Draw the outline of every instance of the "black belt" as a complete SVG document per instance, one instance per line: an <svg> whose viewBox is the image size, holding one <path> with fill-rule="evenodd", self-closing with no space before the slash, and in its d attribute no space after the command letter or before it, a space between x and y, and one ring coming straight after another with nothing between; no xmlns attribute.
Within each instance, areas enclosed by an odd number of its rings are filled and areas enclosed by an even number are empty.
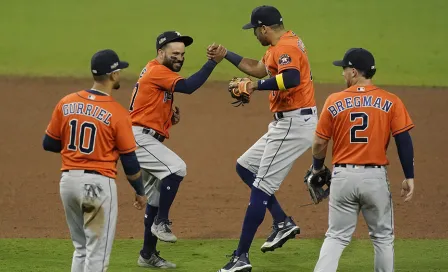
<svg viewBox="0 0 448 272"><path fill-rule="evenodd" d="M356 166L363 166L365 168L381 168L384 166L378 165L366 164L368 165L353 165ZM333 166L338 167L347 168L347 164L336 164Z"/></svg>
<svg viewBox="0 0 448 272"><path fill-rule="evenodd" d="M302 109L299 111L299 115L312 115L313 113L313 109L309 108L305 108L307 109ZM277 121L277 119L282 119L284 116L284 112L276 112L275 114L274 112L274 117Z"/></svg>
<svg viewBox="0 0 448 272"><path fill-rule="evenodd" d="M103 175L97 171L93 170L88 170L76 169L72 169L70 170L64 170L61 172L68 172L72 170L76 171L76 170L80 171L84 171L84 173L90 174Z"/></svg>
<svg viewBox="0 0 448 272"><path fill-rule="evenodd" d="M164 141L166 137L160 134L156 131L154 129L144 128L143 127L142 133L151 135L152 136L159 141L162 142Z"/></svg>

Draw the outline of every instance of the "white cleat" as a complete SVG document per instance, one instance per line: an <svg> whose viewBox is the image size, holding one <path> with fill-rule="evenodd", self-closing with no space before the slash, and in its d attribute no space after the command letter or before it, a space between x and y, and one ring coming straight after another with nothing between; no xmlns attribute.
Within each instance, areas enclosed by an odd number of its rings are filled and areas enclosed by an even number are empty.
<svg viewBox="0 0 448 272"><path fill-rule="evenodd" d="M148 260L144 258L140 255L137 262L138 266L148 268L154 268L165 269L176 268L176 264L170 262L160 257L159 252L154 252Z"/></svg>
<svg viewBox="0 0 448 272"><path fill-rule="evenodd" d="M177 237L173 234L170 227L171 223L169 220L160 220L160 221L156 218L154 221L153 225L151 226L151 230L152 234L156 236L160 241L174 243L177 241Z"/></svg>

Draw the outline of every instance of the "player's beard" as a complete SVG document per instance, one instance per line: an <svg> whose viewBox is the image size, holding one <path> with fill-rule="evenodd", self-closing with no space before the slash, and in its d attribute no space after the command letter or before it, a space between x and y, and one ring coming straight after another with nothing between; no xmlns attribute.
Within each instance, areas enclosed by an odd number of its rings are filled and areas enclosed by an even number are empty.
<svg viewBox="0 0 448 272"><path fill-rule="evenodd" d="M120 83L119 82L115 82L113 86L114 91L115 90L118 90L120 87Z"/></svg>
<svg viewBox="0 0 448 272"><path fill-rule="evenodd" d="M163 63L163 65L170 69L171 70L175 72L179 72L181 70L184 61L180 61L174 58L173 59L169 57L165 57Z"/></svg>

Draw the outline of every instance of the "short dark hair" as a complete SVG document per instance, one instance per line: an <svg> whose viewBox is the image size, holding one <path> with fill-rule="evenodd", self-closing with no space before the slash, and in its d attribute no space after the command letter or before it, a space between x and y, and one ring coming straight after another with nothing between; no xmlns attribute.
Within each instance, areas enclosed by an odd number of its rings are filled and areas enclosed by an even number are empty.
<svg viewBox="0 0 448 272"><path fill-rule="evenodd" d="M160 49L161 50L165 50L168 46L170 43L166 43L168 44L164 44Z"/></svg>
<svg viewBox="0 0 448 272"><path fill-rule="evenodd" d="M376 69L371 69L370 71L362 70L352 67L349 68L353 68L357 70L361 75L362 76L366 79L372 79L376 72ZM348 66L343 66L342 68L344 69L350 67Z"/></svg>
<svg viewBox="0 0 448 272"><path fill-rule="evenodd" d="M274 30L283 30L284 28L284 27L283 23L278 23L280 24L276 24L269 26Z"/></svg>
<svg viewBox="0 0 448 272"><path fill-rule="evenodd" d="M110 78L110 75L108 74L104 74L106 75L94 75L93 78L95 82L104 82Z"/></svg>
<svg viewBox="0 0 448 272"><path fill-rule="evenodd" d="M368 71L358 70L364 78L368 79L372 79L376 72L376 69L372 69Z"/></svg>
<svg viewBox="0 0 448 272"><path fill-rule="evenodd" d="M156 56L158 56L158 51L160 50L164 51L169 43L168 43L164 45L160 48L156 50Z"/></svg>

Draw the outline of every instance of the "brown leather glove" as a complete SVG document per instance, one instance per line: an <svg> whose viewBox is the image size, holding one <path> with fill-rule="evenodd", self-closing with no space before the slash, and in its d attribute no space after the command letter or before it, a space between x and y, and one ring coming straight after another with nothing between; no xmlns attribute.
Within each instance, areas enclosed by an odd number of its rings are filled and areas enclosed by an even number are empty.
<svg viewBox="0 0 448 272"><path fill-rule="evenodd" d="M247 78L242 78L234 77L229 83L229 91L232 97L236 99L237 100L231 104L236 104L236 106L238 106L246 104L250 102L250 98L251 94L248 90L248 84L252 83L251 82L251 79Z"/></svg>
<svg viewBox="0 0 448 272"><path fill-rule="evenodd" d="M179 123L180 121L180 111L178 107L176 105L175 108L173 112L173 114L171 118L172 124L175 125Z"/></svg>

